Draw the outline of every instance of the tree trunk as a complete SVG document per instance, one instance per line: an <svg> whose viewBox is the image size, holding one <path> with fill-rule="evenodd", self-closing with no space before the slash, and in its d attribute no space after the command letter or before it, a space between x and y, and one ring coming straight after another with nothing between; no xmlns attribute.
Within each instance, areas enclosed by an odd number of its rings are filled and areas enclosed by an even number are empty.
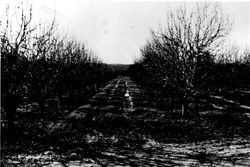
<svg viewBox="0 0 250 167"><path fill-rule="evenodd" d="M184 116L185 112L185 107L186 109L185 104L182 104L182 110L181 115Z"/></svg>
<svg viewBox="0 0 250 167"><path fill-rule="evenodd" d="M17 97L14 95L7 95L6 99L5 100L5 106L7 118L8 124L8 130L9 132L8 136L11 142L12 141L15 139L15 127L14 123L16 115L16 112L18 101Z"/></svg>
<svg viewBox="0 0 250 167"><path fill-rule="evenodd" d="M187 100L186 95L185 95L182 102L182 109L181 114L183 117L186 113L187 107Z"/></svg>

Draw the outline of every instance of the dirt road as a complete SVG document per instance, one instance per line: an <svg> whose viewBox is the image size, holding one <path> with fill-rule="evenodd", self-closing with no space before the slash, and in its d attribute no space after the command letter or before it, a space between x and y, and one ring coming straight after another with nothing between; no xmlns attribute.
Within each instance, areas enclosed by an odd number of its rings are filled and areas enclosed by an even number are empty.
<svg viewBox="0 0 250 167"><path fill-rule="evenodd" d="M17 165L21 158L26 165L33 165L31 164L42 165L38 162L43 162L43 166L55 166L59 167L64 166L135 166L220 166L250 166L250 137L237 137L229 139L211 140L206 140L195 142L166 142L160 141L146 133L137 133L136 128L143 129L142 127L132 126L136 120L142 122L144 127L147 123L144 122L148 113L151 113L150 121L159 120L164 113L156 110L155 105L156 99L152 98L149 92L146 92L128 77L120 76L107 84L103 89L90 99L88 104L80 107L83 111L89 109L104 113L102 117L107 117L107 112L114 116L106 120L116 119L120 120L120 116L127 120L129 125L121 125L121 128L117 128L111 125L111 131L115 129L117 131L106 134L102 131L97 129L92 134L86 134L84 140L98 150L96 157L88 158L81 156L81 150L71 152L67 155L52 150L45 152L34 154L19 154L9 159L9 164ZM95 143L102 143L103 147L101 148ZM133 140L133 138L140 138L140 140ZM158 133L157 128L154 133ZM141 135L138 137L133 137L137 135ZM131 141L126 143L127 140ZM70 158L64 158L68 156Z"/></svg>
<svg viewBox="0 0 250 167"><path fill-rule="evenodd" d="M144 138L145 142L141 149L136 150L132 149L118 150L111 148L101 154L103 154L105 158L100 158L99 161L110 166L183 166L250 166L250 145L249 138L234 138L230 140L210 140L193 143L194 142L177 144L175 143L168 143L158 142L148 136ZM101 106L114 106L121 107L124 114L129 117L135 115L139 117L146 113L134 113L141 109L146 112L150 110L154 110L155 101L156 99L151 98L149 93L144 91L141 87L137 85L128 77L119 77L112 81L99 93L95 95L91 101L93 104ZM113 136L113 141L119 140ZM130 118L134 120L134 117Z"/></svg>

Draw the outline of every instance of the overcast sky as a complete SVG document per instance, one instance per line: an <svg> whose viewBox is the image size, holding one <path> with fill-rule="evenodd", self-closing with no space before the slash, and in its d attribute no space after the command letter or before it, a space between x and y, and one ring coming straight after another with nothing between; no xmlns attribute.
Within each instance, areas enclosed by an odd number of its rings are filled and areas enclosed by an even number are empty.
<svg viewBox="0 0 250 167"><path fill-rule="evenodd" d="M52 19L56 15L60 28L68 31L68 33L76 38L86 42L87 46L93 50L105 63L120 63L125 64L132 63L135 57L140 56L140 49L150 37L150 28L156 29L158 25L163 23L168 10L183 2L172 2L162 1L158 2L142 1L130 1L124 2L120 1L116 2L100 1L66 0L26 0L33 4L33 10L35 13L35 20L47 21ZM229 38L230 43L235 43L241 46L250 46L250 1L246 2L231 2L221 1L223 2L218 2L224 13L229 14L234 21L234 26ZM0 10L1 18L5 17L3 12L7 3L13 6L19 2L16 0L1 0L0 5ZM193 2L185 2L192 6Z"/></svg>

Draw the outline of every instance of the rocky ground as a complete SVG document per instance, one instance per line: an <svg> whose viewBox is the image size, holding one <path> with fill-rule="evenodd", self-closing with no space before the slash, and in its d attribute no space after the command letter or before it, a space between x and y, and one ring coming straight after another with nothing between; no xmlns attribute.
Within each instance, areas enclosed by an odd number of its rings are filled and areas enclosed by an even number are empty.
<svg viewBox="0 0 250 167"><path fill-rule="evenodd" d="M198 113L194 116L183 118L178 115L178 110L174 114L156 108L158 99L153 97L151 93L146 91L135 83L128 77L124 77L120 76L107 84L103 89L90 99L88 104L83 105L72 111L66 111L55 119L45 120L34 117L33 121L38 128L26 126L27 119L22 119L24 125L19 129L32 129L28 132L20 130L19 134L22 140L17 143L11 144L3 142L1 151L2 155L1 162L2 166L55 166L59 167L68 166L72 167L75 166L250 166L250 142L248 106L236 102L238 107L245 113L225 115L223 109L219 110L219 103L212 112L218 111L216 116L207 114L211 110ZM220 98L222 96L212 96L213 99ZM225 104L232 103L232 100Z"/></svg>

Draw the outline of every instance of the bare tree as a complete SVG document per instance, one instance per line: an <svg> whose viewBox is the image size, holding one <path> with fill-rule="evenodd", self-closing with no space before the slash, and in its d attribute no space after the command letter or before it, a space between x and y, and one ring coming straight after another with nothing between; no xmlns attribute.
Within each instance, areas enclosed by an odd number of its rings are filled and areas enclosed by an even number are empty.
<svg viewBox="0 0 250 167"><path fill-rule="evenodd" d="M7 7L6 12L6 22L5 27L1 34L1 59L2 67L1 65L2 73L2 94L3 106L6 112L8 121L8 127L10 131L10 135L14 134L13 133L14 127L14 122L16 110L17 106L20 101L21 94L25 93L25 85L24 83L25 73L27 69L27 60L25 55L28 51L28 42L30 38L30 34L35 30L31 27L32 13L32 7L29 7L27 11L21 3L18 9L19 9L16 14L18 18L18 25L16 29L13 29L11 20L9 17L9 7Z"/></svg>
<svg viewBox="0 0 250 167"><path fill-rule="evenodd" d="M53 63L56 55L58 51L54 49L55 45L57 45L57 38L54 34L56 31L56 26L55 19L53 19L52 23L48 26L41 26L37 27L36 35L35 35L30 43L32 46L32 50L30 54L31 55L29 60L30 63L28 75L29 77L29 88L32 99L38 102L41 113L45 111L44 110L45 100L51 96L52 90L55 89L56 83L56 78L57 72Z"/></svg>
<svg viewBox="0 0 250 167"><path fill-rule="evenodd" d="M48 25L41 24L33 29L31 25L32 15L32 7L25 8L25 7L22 3L16 8L16 17L9 17L9 8L7 8L6 21L5 27L0 30L1 44L2 93L3 105L8 117L8 126L11 132L14 128L14 121L16 113L16 109L22 97L28 97L27 99L39 104L40 113L45 113L45 104L49 98L56 99L56 95L61 101L63 94L77 94L77 96L86 96L95 90L100 79L108 80L104 75L108 75L107 73L103 73L102 70L107 69L92 52L87 49L84 43L58 35L55 19ZM83 98L77 97L81 103ZM17 19L16 22L12 19Z"/></svg>
<svg viewBox="0 0 250 167"><path fill-rule="evenodd" d="M223 15L218 6L210 3L198 3L194 10L189 11L184 7L179 8L174 11L170 11L167 16L167 22L166 26L158 31L152 31L153 38L149 47L142 51L143 57L145 59L145 53L151 49L151 56L156 56L155 60L161 63L157 65L153 62L155 66L150 66L160 74L160 80L164 81L164 87L171 87L179 92L182 101L182 114L184 114L189 100L198 92L194 84L196 79L196 75L200 62L208 61L212 61L214 57L212 53L217 50L225 37L229 34L232 24L228 18ZM204 73L200 78L206 77L207 73ZM152 57L147 59L152 61ZM148 65L151 63L144 63ZM161 70L156 70L158 68Z"/></svg>

